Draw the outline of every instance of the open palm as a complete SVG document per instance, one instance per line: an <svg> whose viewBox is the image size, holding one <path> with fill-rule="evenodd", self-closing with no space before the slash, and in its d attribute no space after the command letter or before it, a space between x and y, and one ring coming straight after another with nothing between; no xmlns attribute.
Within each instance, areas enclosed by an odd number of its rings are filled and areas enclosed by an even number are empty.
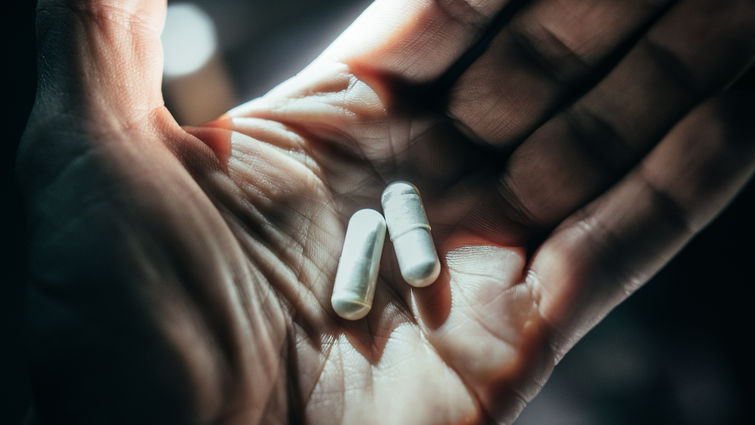
<svg viewBox="0 0 755 425"><path fill-rule="evenodd" d="M180 128L162 105L159 31L165 7L161 2L56 1L40 1L40 89L19 158L19 179L27 197L32 228L30 329L37 416L41 423L389 423L426 424L512 422L566 350L608 311L643 283L726 204L754 171L753 127L742 116L754 97L739 85L721 92L753 61L755 12L749 3L732 1L728 9L710 1L682 1L674 5L545 0L523 6L518 2L377 2L311 66L261 99L254 100L203 126ZM335 316L329 301L347 219L357 208L377 208L385 184L397 178L413 181L422 191L442 262L441 278L429 288L412 289L399 278L390 244L386 247L373 309L365 319L349 323Z"/></svg>

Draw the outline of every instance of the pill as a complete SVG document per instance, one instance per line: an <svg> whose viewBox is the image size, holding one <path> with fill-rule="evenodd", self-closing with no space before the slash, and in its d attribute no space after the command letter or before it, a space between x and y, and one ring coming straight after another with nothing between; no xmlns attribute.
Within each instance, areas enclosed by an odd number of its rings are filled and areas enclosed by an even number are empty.
<svg viewBox="0 0 755 425"><path fill-rule="evenodd" d="M384 218L379 212L372 209L362 209L353 214L348 223L344 242L336 274L331 303L334 310L340 317L350 320L357 320L365 316L371 308L375 290L386 231L386 224Z"/></svg>
<svg viewBox="0 0 755 425"><path fill-rule="evenodd" d="M392 241L402 277L406 282L415 287L421 287L428 286L436 280L440 271L440 264L431 235L431 230L418 189L412 184L399 181L391 184L384 190L381 199L389 234Z"/></svg>

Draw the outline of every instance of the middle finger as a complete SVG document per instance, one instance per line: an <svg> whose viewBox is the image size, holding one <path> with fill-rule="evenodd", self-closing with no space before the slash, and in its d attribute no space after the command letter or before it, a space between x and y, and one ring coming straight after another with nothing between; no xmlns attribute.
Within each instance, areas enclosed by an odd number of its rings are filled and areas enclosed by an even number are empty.
<svg viewBox="0 0 755 425"><path fill-rule="evenodd" d="M545 0L535 2L517 15L493 40L489 48L460 77L452 88L448 113L463 127L476 138L497 147L507 147L527 134L589 76L602 68L602 64L616 52L620 52L623 45L663 11L672 0L639 2L634 0L604 1L597 0Z"/></svg>

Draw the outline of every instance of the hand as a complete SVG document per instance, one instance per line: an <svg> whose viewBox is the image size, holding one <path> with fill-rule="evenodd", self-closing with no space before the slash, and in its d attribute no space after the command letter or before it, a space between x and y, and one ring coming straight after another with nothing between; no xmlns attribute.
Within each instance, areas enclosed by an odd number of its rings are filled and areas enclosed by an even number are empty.
<svg viewBox="0 0 755 425"><path fill-rule="evenodd" d="M18 170L32 225L30 327L36 410L41 423L404 423L511 422L544 382L555 363L598 320L645 281L730 200L755 169L755 131L745 115L755 98L744 84L730 86L755 57L755 8L746 2L681 1L669 6L662 3L545 1L523 6L518 2L377 2L310 67L272 92L203 127L180 128L162 105L159 33L165 6L160 1L39 1L40 78L38 96L21 149ZM346 322L332 314L329 298L347 218L356 208L375 207L386 181L408 178L421 188L444 267L440 279L427 289L411 289L400 280L388 245L373 309L364 321Z"/></svg>

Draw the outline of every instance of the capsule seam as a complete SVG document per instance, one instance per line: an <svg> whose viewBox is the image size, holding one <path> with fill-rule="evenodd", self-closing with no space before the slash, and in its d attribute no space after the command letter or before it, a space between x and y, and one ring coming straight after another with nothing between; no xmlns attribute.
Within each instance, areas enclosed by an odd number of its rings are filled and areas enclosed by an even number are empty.
<svg viewBox="0 0 755 425"><path fill-rule="evenodd" d="M355 300L353 300L349 299L348 302L358 305L366 307L371 307L372 305L370 304ZM334 298L332 299L336 299L338 298Z"/></svg>
<svg viewBox="0 0 755 425"><path fill-rule="evenodd" d="M390 235L391 242L406 234L417 229L426 229L429 233L431 230L431 226L427 224L424 224L418 223L413 225L399 233L395 235Z"/></svg>

